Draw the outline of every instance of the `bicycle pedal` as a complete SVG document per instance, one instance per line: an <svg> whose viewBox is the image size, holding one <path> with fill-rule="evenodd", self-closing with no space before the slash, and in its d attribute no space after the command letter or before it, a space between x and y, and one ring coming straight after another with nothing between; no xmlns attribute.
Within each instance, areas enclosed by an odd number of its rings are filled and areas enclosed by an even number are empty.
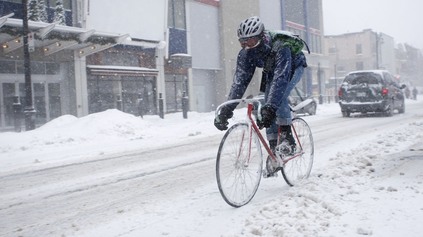
<svg viewBox="0 0 423 237"><path fill-rule="evenodd" d="M263 178L271 178L276 177L274 178L278 177L278 173L276 172L279 170L274 170L276 171L269 173L265 168L263 171Z"/></svg>

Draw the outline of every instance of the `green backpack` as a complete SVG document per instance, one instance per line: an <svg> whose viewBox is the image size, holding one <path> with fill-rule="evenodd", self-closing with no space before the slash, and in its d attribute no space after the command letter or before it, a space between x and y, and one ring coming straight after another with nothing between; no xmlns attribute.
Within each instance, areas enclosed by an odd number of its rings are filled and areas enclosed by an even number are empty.
<svg viewBox="0 0 423 237"><path fill-rule="evenodd" d="M291 50L294 56L295 55L299 53L303 50L305 46L307 50L310 55L310 51L308 46L304 40L299 37L299 35L297 35L291 32L287 31L277 30L279 31L269 31L270 37L271 35L272 42L281 42L282 46L288 46ZM272 48L272 52L273 50L277 50Z"/></svg>
<svg viewBox="0 0 423 237"><path fill-rule="evenodd" d="M266 85L265 80L267 72L270 71L274 63L274 56L279 49L287 46L290 48L292 56L296 55L302 51L305 46L309 54L310 54L309 48L306 42L297 35L293 33L288 31L277 30L275 31L268 31L271 37L273 44L270 55L265 63L263 70L261 83L260 87L260 91L264 93Z"/></svg>

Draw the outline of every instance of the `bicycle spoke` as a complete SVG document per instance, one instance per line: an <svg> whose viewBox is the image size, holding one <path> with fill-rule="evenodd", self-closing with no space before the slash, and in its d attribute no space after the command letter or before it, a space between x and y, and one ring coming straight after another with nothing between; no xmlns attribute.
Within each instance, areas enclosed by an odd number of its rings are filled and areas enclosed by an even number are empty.
<svg viewBox="0 0 423 237"><path fill-rule="evenodd" d="M222 140L219 150L217 159L216 168L217 181L220 193L226 202L230 205L235 207L239 207L248 203L254 196L258 188L261 177L262 163L262 157L260 144L255 133L254 132L250 135L248 124L241 123L235 125L229 129Z"/></svg>
<svg viewBox="0 0 423 237"><path fill-rule="evenodd" d="M313 140L312 136L311 131L308 125L303 119L299 118L293 119L292 127L293 133L297 143L297 147L299 155L296 157L290 158L288 157L286 162L283 167L282 172L284 178L287 183L292 186L297 183L304 179L308 178L311 171L313 161L314 153L314 149Z"/></svg>

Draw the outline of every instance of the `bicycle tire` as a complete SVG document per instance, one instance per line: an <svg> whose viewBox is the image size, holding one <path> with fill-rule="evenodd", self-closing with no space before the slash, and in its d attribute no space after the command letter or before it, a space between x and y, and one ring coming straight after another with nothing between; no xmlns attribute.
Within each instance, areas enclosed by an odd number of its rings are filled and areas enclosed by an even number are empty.
<svg viewBox="0 0 423 237"><path fill-rule="evenodd" d="M293 186L296 184L309 177L312 168L314 155L314 144L312 135L311 130L306 121L301 118L294 118L292 121L293 130L293 134L297 144L297 153L301 155L290 160L284 164L281 171L284 179L288 185ZM294 129L296 133L296 137L294 133Z"/></svg>
<svg viewBox="0 0 423 237"><path fill-rule="evenodd" d="M227 204L234 207L240 207L250 202L256 193L259 186L262 174L263 160L262 155L261 144L255 131L250 129L248 123L237 123L228 129L221 141L217 155L216 166L216 175L218 187L221 195ZM251 140L249 139L251 131Z"/></svg>

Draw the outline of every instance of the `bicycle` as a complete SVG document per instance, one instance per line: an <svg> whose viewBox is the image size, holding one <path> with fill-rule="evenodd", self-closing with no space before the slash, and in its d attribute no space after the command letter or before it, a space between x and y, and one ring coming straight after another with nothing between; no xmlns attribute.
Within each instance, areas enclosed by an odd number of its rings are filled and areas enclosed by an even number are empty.
<svg viewBox="0 0 423 237"><path fill-rule="evenodd" d="M314 151L314 146L312 134L310 128L304 119L294 116L291 127L296 144L295 150L289 154L284 152L286 148L282 139L278 139L278 145L273 153L266 140L261 133L253 117L253 111L260 111L261 104L259 99L254 98L250 99L240 99L230 100L219 105L215 112L217 116L222 106L233 103L242 103L247 104L247 120L238 122L231 126L224 135L222 139L218 150L216 164L216 174L217 182L220 193L227 204L234 207L240 207L250 202L257 191L262 177L277 176L278 171L280 170L285 181L288 185L292 186L309 177L313 163ZM268 173L267 169L263 169L263 158L262 145L272 162L277 165L276 168L272 174ZM267 160L265 165L269 165ZM280 138L280 130L278 136Z"/></svg>

